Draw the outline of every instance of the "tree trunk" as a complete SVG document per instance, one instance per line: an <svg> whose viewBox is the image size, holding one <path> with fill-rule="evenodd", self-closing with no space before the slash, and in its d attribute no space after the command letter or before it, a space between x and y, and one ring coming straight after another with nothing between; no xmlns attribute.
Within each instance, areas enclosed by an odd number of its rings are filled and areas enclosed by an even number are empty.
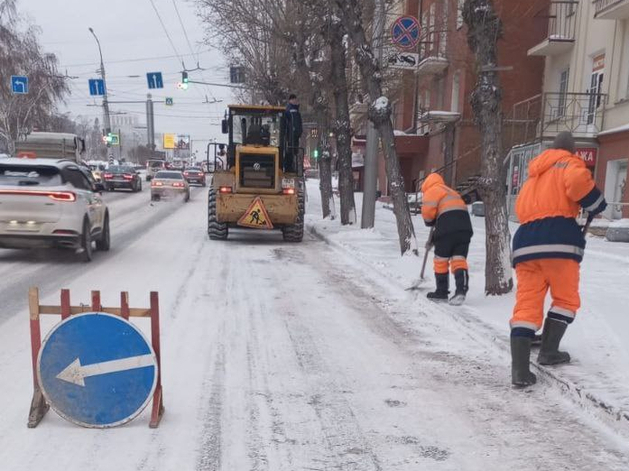
<svg viewBox="0 0 629 471"><path fill-rule="evenodd" d="M333 196L332 177L332 161L329 146L325 146L322 150L319 162L320 189L321 197L323 218L335 219L335 209Z"/></svg>
<svg viewBox="0 0 629 471"><path fill-rule="evenodd" d="M471 49L475 54L478 78L476 86L471 96L471 102L476 121L481 134L481 178L479 182L479 192L485 206L486 246L485 291L487 295L500 295L511 291L513 287L512 272L510 261L510 237L506 204L505 175L502 147L502 115L501 104L502 94L498 73L495 69L497 65L498 50L497 41L501 37L502 29L501 21L496 15L492 0L466 0L464 7L464 19L468 29L468 42Z"/></svg>
<svg viewBox="0 0 629 471"><path fill-rule="evenodd" d="M331 82L333 83L336 117L333 127L336 139L338 158L340 205L341 211L341 225L355 224L357 219L354 196L354 183L352 167L352 157L348 95L345 48L343 44L344 33L340 22L332 20L329 35L331 47Z"/></svg>
<svg viewBox="0 0 629 471"><path fill-rule="evenodd" d="M342 23L354 46L356 60L359 67L362 79L367 88L371 101L369 112L369 118L373 123L380 136L385 159L385 166L396 219L400 248L402 255L410 252L417 253L417 244L395 146L393 127L391 117L391 107L388 99L383 96L382 85L382 71L366 38L361 16L361 8L362 2L358 0L335 0L340 13Z"/></svg>

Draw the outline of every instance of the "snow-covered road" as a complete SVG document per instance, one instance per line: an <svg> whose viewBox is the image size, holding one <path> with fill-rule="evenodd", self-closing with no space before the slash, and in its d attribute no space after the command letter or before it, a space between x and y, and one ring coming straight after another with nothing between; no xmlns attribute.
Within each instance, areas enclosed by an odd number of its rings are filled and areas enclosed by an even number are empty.
<svg viewBox="0 0 629 471"><path fill-rule="evenodd" d="M629 446L550 387L543 384L527 392L510 389L508 378L508 359L502 351L478 342L439 310L419 309L393 287L338 249L308 235L301 245L285 245L278 234L234 231L227 242L209 242L205 233L206 190L195 189L190 203L148 203L148 192L134 195L107 195L112 216L112 252L98 254L91 265L68 262L60 255L0 251L0 405L0 469L10 471L45 469L50 471L97 470L227 470L353 470L624 470L629 469ZM37 429L27 429L26 422L32 388L26 293L30 285L40 286L45 303L57 303L59 288L71 288L74 304L88 301L91 288L103 291L103 304L116 305L121 290L129 290L132 306L146 306L150 290L160 291L165 415L159 429L149 430L147 411L125 427L103 431L83 429L66 422L50 411Z"/></svg>

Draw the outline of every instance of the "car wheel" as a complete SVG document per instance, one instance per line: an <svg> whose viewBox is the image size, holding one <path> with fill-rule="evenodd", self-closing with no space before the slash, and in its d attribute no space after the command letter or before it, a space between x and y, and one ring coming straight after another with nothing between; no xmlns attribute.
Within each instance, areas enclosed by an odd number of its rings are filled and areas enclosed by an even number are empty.
<svg viewBox="0 0 629 471"><path fill-rule="evenodd" d="M140 180L138 180L138 191L141 192L142 190L142 181Z"/></svg>
<svg viewBox="0 0 629 471"><path fill-rule="evenodd" d="M189 191L186 195L185 200L186 203L189 202L190 198L190 194Z"/></svg>
<svg viewBox="0 0 629 471"><path fill-rule="evenodd" d="M100 239L96 241L96 246L97 250L102 251L109 251L110 247L110 231L109 218L109 214L105 215L104 223Z"/></svg>
<svg viewBox="0 0 629 471"><path fill-rule="evenodd" d="M157 195L151 195L151 201L159 201L160 199L161 198Z"/></svg>
<svg viewBox="0 0 629 471"><path fill-rule="evenodd" d="M86 262L86 263L91 261L93 257L92 238L91 234L91 230L89 222L86 217L83 224L83 231L81 237L81 246L80 257L81 261Z"/></svg>

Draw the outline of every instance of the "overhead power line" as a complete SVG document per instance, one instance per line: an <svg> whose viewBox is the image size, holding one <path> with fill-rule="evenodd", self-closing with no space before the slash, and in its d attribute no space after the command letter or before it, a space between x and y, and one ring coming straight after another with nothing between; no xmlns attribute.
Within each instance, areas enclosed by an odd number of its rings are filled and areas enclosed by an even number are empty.
<svg viewBox="0 0 629 471"><path fill-rule="evenodd" d="M183 67L183 60L176 47L173 41L163 20L160 14L155 5L154 0L149 0L157 16L164 31L164 32L168 39L173 49L173 50L181 62Z"/></svg>
<svg viewBox="0 0 629 471"><path fill-rule="evenodd" d="M180 59L183 57L195 56L197 54L186 54L182 55L173 55L157 56L137 58L118 60L108 60L107 64L125 63L147 61L153 60L168 59L176 58ZM98 66L101 63L92 62L88 63L69 64L60 66L60 70L61 69L72 67L92 66L94 65ZM211 49L207 49L197 53L201 54L213 51Z"/></svg>

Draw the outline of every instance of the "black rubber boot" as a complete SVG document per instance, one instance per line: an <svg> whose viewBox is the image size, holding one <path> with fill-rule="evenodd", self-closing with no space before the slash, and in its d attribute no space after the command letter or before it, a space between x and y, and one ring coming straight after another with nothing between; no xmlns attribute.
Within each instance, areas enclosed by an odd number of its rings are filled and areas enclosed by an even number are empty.
<svg viewBox="0 0 629 471"><path fill-rule="evenodd" d="M512 384L518 387L525 387L536 383L536 377L530 370L530 361L531 337L511 336L512 373Z"/></svg>
<svg viewBox="0 0 629 471"><path fill-rule="evenodd" d="M559 345L564 334L567 328L567 323L547 317L545 321L542 336L542 341L540 351L538 357L538 363L542 365L555 365L570 362L570 355L566 352L559 351Z"/></svg>
<svg viewBox="0 0 629 471"><path fill-rule="evenodd" d="M427 294L427 298L436 301L447 301L449 293L449 273L441 274L435 273L436 285L436 291Z"/></svg>
<svg viewBox="0 0 629 471"><path fill-rule="evenodd" d="M465 269L455 270L454 276L456 285L456 290L454 296L450 299L449 303L452 305L461 305L465 301L465 297L467 292L469 288L468 283L469 279L468 270Z"/></svg>

